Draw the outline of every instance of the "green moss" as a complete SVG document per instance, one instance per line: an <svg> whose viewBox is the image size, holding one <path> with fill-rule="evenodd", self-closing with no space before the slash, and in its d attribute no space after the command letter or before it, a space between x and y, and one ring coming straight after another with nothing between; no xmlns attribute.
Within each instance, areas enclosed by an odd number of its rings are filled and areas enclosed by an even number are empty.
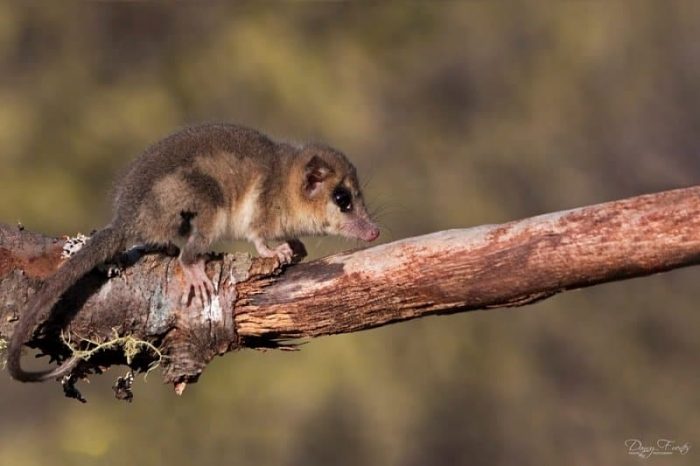
<svg viewBox="0 0 700 466"><path fill-rule="evenodd" d="M64 335L61 338L65 345L69 347L74 355L83 360L87 361L100 351L121 349L129 365L138 354L145 350L156 356L155 361L149 365L146 375L151 371L159 366L161 361L166 357L158 348L149 342L135 338L129 335L123 336L119 336L115 333L113 338L103 342L86 339L81 339L81 342L86 342L90 344L90 349L82 350L73 345L69 338Z"/></svg>

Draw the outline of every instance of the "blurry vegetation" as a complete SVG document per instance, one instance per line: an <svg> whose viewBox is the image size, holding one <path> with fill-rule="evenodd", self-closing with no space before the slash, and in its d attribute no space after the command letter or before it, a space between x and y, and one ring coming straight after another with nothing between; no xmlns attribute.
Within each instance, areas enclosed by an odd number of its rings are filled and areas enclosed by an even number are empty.
<svg viewBox="0 0 700 466"><path fill-rule="evenodd" d="M87 232L109 220L108 195L117 172L147 145L183 124L207 120L237 121L282 138L324 141L347 151L368 183L366 196L382 214L386 240L444 229L496 222L643 193L694 184L700 181L700 6L697 2L561 3L413 2L399 3L246 2L226 4L3 2L0 6L0 220L53 234ZM242 352L219 360L179 399L153 377L137 384L133 405L113 401L109 387L116 370L85 391L91 402L85 406L62 399L57 385L23 386L1 378L0 465L244 464L277 465L378 464L638 464L624 449L625 438L670 438L693 445L689 455L672 457L673 465L690 464L700 448L700 400L697 269L692 269L562 295L526 309L431 318L362 333L313 341L294 354ZM309 240L313 256L355 246L336 239Z"/></svg>

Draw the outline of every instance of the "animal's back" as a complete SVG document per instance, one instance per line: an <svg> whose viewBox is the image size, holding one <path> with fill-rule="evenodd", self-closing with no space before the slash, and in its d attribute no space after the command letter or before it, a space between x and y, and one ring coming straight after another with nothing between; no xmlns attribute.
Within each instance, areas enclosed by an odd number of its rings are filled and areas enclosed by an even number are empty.
<svg viewBox="0 0 700 466"><path fill-rule="evenodd" d="M140 206L148 200L153 189L161 179L177 171L193 165L198 158L219 156L223 154L236 158L251 157L261 159L274 152L276 143L265 135L251 128L225 123L209 123L184 128L173 133L148 147L144 152L133 161L115 190L114 203L115 217L124 222L133 222L138 217Z"/></svg>

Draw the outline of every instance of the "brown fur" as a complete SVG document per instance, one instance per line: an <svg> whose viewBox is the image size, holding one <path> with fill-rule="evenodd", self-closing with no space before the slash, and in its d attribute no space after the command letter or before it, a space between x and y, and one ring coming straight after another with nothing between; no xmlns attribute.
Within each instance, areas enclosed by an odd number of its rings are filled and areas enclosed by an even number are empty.
<svg viewBox="0 0 700 466"><path fill-rule="evenodd" d="M199 287L204 305L204 293L214 292L203 270L203 256L215 240L228 238L252 241L261 255L279 257L282 262L290 259L291 250L286 243L270 250L268 242L272 240L291 240L303 235L339 234L372 241L380 232L370 220L361 195L355 168L343 154L327 146L311 145L300 147L274 141L256 130L224 123L200 125L181 130L154 144L135 160L118 185L114 198L114 217L110 225L93 236L80 252L67 261L36 295L16 327L8 352L8 370L14 378L24 381L40 381L70 373L77 360L73 359L53 371L26 373L20 366L21 347L37 324L38 317L49 311L67 289L92 268L133 244L165 245L174 243L180 247L180 262L195 288ZM333 192L342 185L352 194L352 209L343 213L333 201Z"/></svg>

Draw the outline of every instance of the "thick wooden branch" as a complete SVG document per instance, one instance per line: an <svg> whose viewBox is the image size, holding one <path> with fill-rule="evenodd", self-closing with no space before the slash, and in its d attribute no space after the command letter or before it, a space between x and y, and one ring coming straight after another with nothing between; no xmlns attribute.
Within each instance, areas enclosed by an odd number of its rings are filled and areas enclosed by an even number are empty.
<svg viewBox="0 0 700 466"><path fill-rule="evenodd" d="M160 254L146 254L114 278L107 279L103 272L93 272L68 292L58 309L61 317L38 329L32 344L53 357L64 357L69 353L56 332L68 324L72 342L101 342L126 335L155 344L164 354L164 380L184 388L183 383L195 381L209 360L232 349L246 347L285 347L290 340L362 330L422 316L527 304L569 289L660 272L700 262L700 187L692 187L550 214L504 224L440 232L340 254L280 269L274 259L252 259L246 254L225 255L209 262L209 272L219 284L219 294L211 305L181 304L182 284L176 260ZM60 265L64 242L10 227L0 228L0 335L6 337L11 333L14 319L24 310L31 289ZM82 365L84 373L125 360L119 348L99 354ZM153 361L154 353L144 352L131 361L132 367L143 368Z"/></svg>

